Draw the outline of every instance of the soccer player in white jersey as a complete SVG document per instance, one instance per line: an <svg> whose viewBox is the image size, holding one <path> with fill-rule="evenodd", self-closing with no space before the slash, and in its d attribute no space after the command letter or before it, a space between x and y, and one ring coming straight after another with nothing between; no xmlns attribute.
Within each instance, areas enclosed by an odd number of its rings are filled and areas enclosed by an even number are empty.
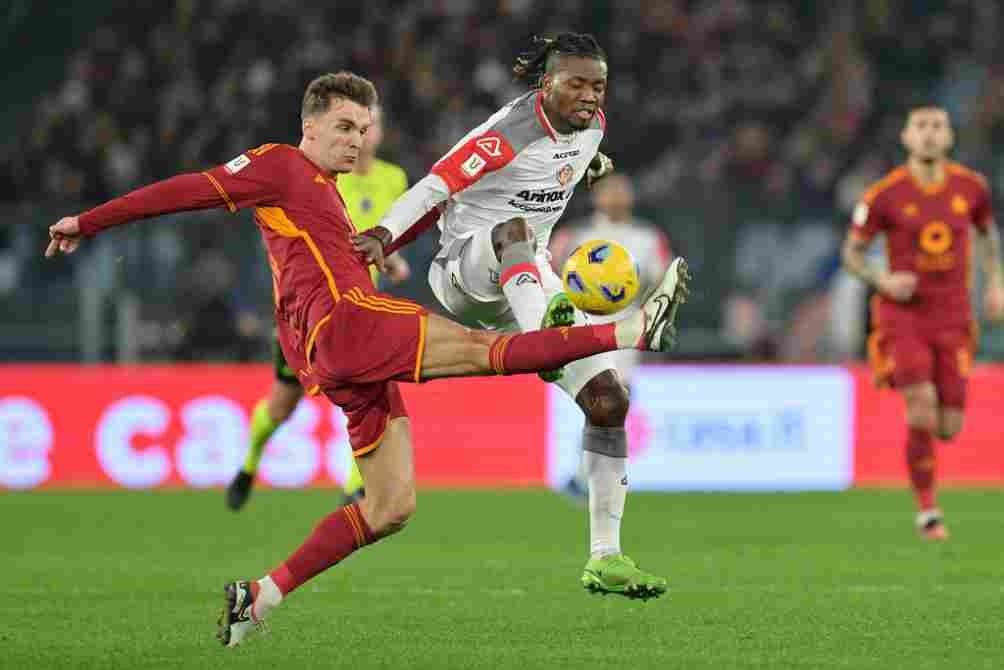
<svg viewBox="0 0 1004 670"><path fill-rule="evenodd" d="M417 183L394 204L379 226L358 237L357 247L366 259L379 264L384 254L410 241L439 217L441 249L429 270L429 283L441 304L464 324L504 330L535 330L542 327L561 327L587 321L562 292L561 282L549 266L547 250L550 231L563 212L579 181L586 177L588 185L612 170L612 162L598 151L605 129L603 106L607 84L606 56L592 36L564 32L552 39L536 39L533 49L519 57L513 71L531 84L532 90L512 101L466 135ZM552 376L585 412L584 463L589 478L590 556L580 581L592 592L615 593L634 598L657 597L667 591L666 579L641 571L620 549L620 527L627 492L625 419L628 412L628 394L611 357L602 354L567 366ZM678 287L665 306L672 314L688 293L686 263L677 259Z"/></svg>

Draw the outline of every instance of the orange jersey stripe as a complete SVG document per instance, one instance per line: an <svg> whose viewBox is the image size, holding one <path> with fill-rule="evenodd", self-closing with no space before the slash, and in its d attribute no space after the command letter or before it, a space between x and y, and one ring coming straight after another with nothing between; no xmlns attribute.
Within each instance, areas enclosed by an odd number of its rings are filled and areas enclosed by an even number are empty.
<svg viewBox="0 0 1004 670"><path fill-rule="evenodd" d="M909 176L909 172L906 168L901 166L893 170L884 177L867 189L862 197L865 202L870 205L879 194L901 181Z"/></svg>
<svg viewBox="0 0 1004 670"><path fill-rule="evenodd" d="M355 300L375 306L398 310L403 310L413 312L419 312L422 308L414 303L407 301L402 301L371 295L363 294L359 288L354 286L346 295L351 294Z"/></svg>
<svg viewBox="0 0 1004 670"><path fill-rule="evenodd" d="M385 420L384 428L379 437L373 442L365 446L358 449L354 449L352 453L355 456L361 456L369 453L379 447L386 431L386 427L389 416Z"/></svg>
<svg viewBox="0 0 1004 670"><path fill-rule="evenodd" d="M357 514L356 510L357 509L350 505L345 507L346 518L348 519L353 529L355 535L357 548L363 546L365 541L365 537L361 528L359 520L356 515Z"/></svg>
<svg viewBox="0 0 1004 670"><path fill-rule="evenodd" d="M282 208L278 207L258 207L255 211L260 220L269 228L284 237L301 238L307 245L326 278L331 294L336 302L340 300L340 294L333 277L333 273L321 254L319 249L308 232L299 228L291 221Z"/></svg>
<svg viewBox="0 0 1004 670"><path fill-rule="evenodd" d="M365 309L376 312L381 312L398 315L416 315L419 313L412 310L406 310L392 309L360 301L348 295L346 299L353 304Z"/></svg>
<svg viewBox="0 0 1004 670"><path fill-rule="evenodd" d="M409 308L417 310L422 308L410 301L395 299L379 295L368 295L360 293L360 295L367 301L389 307L395 307L405 309Z"/></svg>
<svg viewBox="0 0 1004 670"><path fill-rule="evenodd" d="M235 213L238 209L224 188L214 176L208 172L202 172L209 180L217 191L224 201L228 209L231 213Z"/></svg>
<svg viewBox="0 0 1004 670"><path fill-rule="evenodd" d="M505 375L504 360L504 354L514 336L512 335L507 335L500 338L492 349L493 356L490 362L491 367L498 375Z"/></svg>
<svg viewBox="0 0 1004 670"><path fill-rule="evenodd" d="M414 376L414 380L417 384L421 382L422 361L426 342L426 338L428 315L424 314L420 315L419 337L419 341L417 350Z"/></svg>
<svg viewBox="0 0 1004 670"><path fill-rule="evenodd" d="M316 338L322 327L328 323L332 317L332 315L328 314L317 322L309 334L305 351L305 357L307 364L308 370L312 370L311 358L311 354L314 347Z"/></svg>
<svg viewBox="0 0 1004 670"><path fill-rule="evenodd" d="M951 162L946 163L946 171L951 174L970 179L976 182L981 188L985 190L989 188L987 179L980 173L959 163Z"/></svg>
<svg viewBox="0 0 1004 670"><path fill-rule="evenodd" d="M390 307L362 299L357 294L349 293L343 296L350 302L360 307L373 311L377 311L401 315L414 315L420 313L420 309L413 307Z"/></svg>
<svg viewBox="0 0 1004 670"><path fill-rule="evenodd" d="M260 156L279 145L276 143L267 143L247 152L256 156Z"/></svg>

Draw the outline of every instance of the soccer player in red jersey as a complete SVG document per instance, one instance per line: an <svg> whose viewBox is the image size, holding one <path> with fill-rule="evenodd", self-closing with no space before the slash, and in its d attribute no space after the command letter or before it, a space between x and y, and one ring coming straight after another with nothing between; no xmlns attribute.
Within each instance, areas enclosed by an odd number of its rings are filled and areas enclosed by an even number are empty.
<svg viewBox="0 0 1004 670"><path fill-rule="evenodd" d="M467 328L428 312L419 305L376 292L359 249L367 242L357 234L335 185L337 175L354 169L377 95L370 81L346 72L321 76L309 84L302 103L302 139L298 147L267 143L206 172L185 174L155 183L51 226L46 256L75 252L83 238L118 224L179 211L224 207L232 212L251 206L266 246L274 280L275 316L284 357L309 393L322 393L345 412L351 445L367 487L361 502L342 507L322 519L305 542L274 570L257 581L228 582L217 636L226 646L236 646L288 593L360 548L402 529L416 507L409 420L397 384L449 377L537 372L556 369L574 360L621 348L669 349L673 344L675 312L687 294L676 273L669 273L640 311L612 324L558 328L503 336ZM383 271L383 257L379 250L366 258Z"/></svg>
<svg viewBox="0 0 1004 670"><path fill-rule="evenodd" d="M983 263L986 279L984 316L997 321L1004 313L1004 283L1002 279L1000 239L993 218L990 192L985 177L945 158L953 143L953 132L945 109L924 105L910 110L900 138L908 154L907 161L868 189L854 211L852 224L843 248L844 267L878 291L872 303L873 331L868 340L869 359L878 383L895 387L905 399L907 429L906 462L919 510L916 525L923 538L943 541L949 536L935 496L935 437L950 442L962 429L968 376L974 351L976 332L969 295L971 281L970 226L975 227L983 242ZM885 233L889 270L883 273L868 265L864 255L875 234Z"/></svg>

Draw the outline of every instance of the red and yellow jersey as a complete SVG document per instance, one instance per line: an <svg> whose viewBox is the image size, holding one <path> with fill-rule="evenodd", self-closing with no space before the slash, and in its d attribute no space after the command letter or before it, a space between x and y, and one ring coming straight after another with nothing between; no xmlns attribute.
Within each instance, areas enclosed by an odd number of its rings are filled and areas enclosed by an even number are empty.
<svg viewBox="0 0 1004 670"><path fill-rule="evenodd" d="M368 295L375 292L368 270L352 247L351 238L356 232L336 185L336 180L326 175L296 147L280 144L265 144L205 173L231 211L254 206L254 218L263 235L273 276L277 319L284 321L300 335L302 345L317 323L329 313L333 306L348 295Z"/></svg>
<svg viewBox="0 0 1004 670"><path fill-rule="evenodd" d="M879 299L878 314L884 328L928 330L956 326L967 326L973 315L968 292L971 282L971 256L970 227L975 226L985 232L993 222L992 204L988 184L983 176L957 163L946 163L943 181L930 186L919 183L905 166L898 167L868 189L854 211L850 233L853 238L869 241L878 233L885 233L890 271L913 272L919 277L914 297L908 303L898 303L884 297Z"/></svg>
<svg viewBox="0 0 1004 670"><path fill-rule="evenodd" d="M402 307L389 299L372 297L376 292L367 269L350 241L356 231L334 181L295 147L281 144L266 144L241 154L227 163L201 173L187 173L145 186L79 215L80 232L88 237L108 228L144 218L183 211L225 206L231 212L254 207L254 218L263 235L273 276L276 319L281 330L290 334L285 340L308 360L311 345L320 325L330 320L333 308L343 301L385 311L416 311L417 306Z"/></svg>

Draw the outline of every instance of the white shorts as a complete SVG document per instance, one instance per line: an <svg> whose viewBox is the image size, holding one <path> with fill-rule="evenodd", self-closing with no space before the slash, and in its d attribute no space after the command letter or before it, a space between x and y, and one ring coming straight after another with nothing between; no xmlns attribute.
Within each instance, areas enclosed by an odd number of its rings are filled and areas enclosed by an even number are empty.
<svg viewBox="0 0 1004 670"><path fill-rule="evenodd" d="M520 327L499 285L500 265L493 249L491 228L487 226L472 237L456 241L441 250L430 266L429 273L430 286L440 303L460 322L467 326L506 332L520 331ZM563 378L557 383L574 399L588 381L604 371L617 369L616 352L607 352L576 361L565 366ZM562 282L552 269L546 256L538 254L536 261L545 295L548 300L563 290ZM575 309L575 325L585 325L591 322L589 316Z"/></svg>

